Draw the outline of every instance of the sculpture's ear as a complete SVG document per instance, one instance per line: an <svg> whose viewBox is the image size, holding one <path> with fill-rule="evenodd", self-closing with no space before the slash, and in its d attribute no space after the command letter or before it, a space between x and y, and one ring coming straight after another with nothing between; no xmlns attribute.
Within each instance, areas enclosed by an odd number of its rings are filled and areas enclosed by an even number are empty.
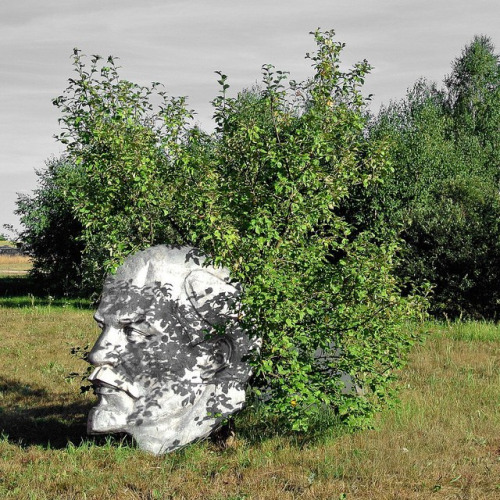
<svg viewBox="0 0 500 500"><path fill-rule="evenodd" d="M204 380L209 380L229 365L231 361L233 348L231 343L227 338L221 337L220 338L207 342L209 351L205 361L202 366L203 370L201 377Z"/></svg>
<svg viewBox="0 0 500 500"><path fill-rule="evenodd" d="M213 327L224 324L230 319L235 317L237 313L234 309L239 293L236 287L230 284L206 270L201 269L192 271L185 280L184 287L189 301L200 318L204 322Z"/></svg>

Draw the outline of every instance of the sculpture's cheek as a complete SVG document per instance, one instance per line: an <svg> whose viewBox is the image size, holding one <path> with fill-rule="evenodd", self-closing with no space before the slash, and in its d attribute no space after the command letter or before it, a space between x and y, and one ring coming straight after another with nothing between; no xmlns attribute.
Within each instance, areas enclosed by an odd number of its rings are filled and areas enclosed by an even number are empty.
<svg viewBox="0 0 500 500"><path fill-rule="evenodd" d="M150 425L155 423L160 419L167 417L169 420L174 419L181 419L190 412L193 406L203 394L206 389L205 385L186 386L177 382L169 382L160 386L152 386L147 394L136 401L134 407L134 412L129 415L128 422L129 426L135 426Z"/></svg>

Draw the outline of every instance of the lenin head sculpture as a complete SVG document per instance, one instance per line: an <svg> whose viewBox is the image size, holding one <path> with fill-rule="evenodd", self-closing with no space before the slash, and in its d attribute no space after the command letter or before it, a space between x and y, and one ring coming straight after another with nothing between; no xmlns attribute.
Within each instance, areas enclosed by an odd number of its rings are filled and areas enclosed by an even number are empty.
<svg viewBox="0 0 500 500"><path fill-rule="evenodd" d="M130 256L105 283L100 304L94 318L103 330L89 355L89 362L96 367L90 377L99 401L90 412L88 419L88 432L92 434L125 432L133 436L139 447L155 454L165 453L207 436L228 416L242 408L245 400L245 387L251 371L244 358L256 345L238 325L238 284L231 283L227 269L203 265L204 257L197 249L186 247L156 246Z"/></svg>

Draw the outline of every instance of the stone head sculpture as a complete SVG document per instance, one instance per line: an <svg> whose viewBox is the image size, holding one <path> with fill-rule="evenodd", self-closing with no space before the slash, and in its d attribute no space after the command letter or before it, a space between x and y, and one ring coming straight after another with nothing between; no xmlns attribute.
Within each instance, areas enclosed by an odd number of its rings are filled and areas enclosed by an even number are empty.
<svg viewBox="0 0 500 500"><path fill-rule="evenodd" d="M245 387L251 371L244 358L255 345L238 325L238 284L231 283L227 269L203 265L204 257L197 249L186 247L156 246L130 256L105 283L100 304L94 317L103 331L89 354L89 362L96 367L90 377L99 401L90 412L88 419L88 432L92 434L125 432L133 436L140 447L155 454L165 453L207 436L228 416L242 408L245 400Z"/></svg>

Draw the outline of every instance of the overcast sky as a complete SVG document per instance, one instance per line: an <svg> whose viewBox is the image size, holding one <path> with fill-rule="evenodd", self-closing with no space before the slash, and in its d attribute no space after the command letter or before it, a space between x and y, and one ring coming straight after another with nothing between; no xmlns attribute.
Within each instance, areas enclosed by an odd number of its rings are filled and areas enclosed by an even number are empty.
<svg viewBox="0 0 500 500"><path fill-rule="evenodd" d="M58 110L51 103L51 99L62 93L72 72L70 57L75 46L87 54L113 55L119 57L122 77L140 84L161 81L171 95L187 95L201 125L208 129L212 127L210 102L218 91L214 70L222 70L228 77L233 91L250 86L259 79L261 64L272 63L279 69L290 71L291 77L299 80L309 76L309 63L304 60L305 53L314 49L314 41L308 33L316 28L335 29L338 40L347 43L342 59L346 67L366 58L374 68L365 85L366 94L374 94L372 109L376 112L382 104L404 96L407 88L422 76L439 83L450 70L450 64L475 34L486 34L500 50L500 0L141 0L0 0L0 233L4 223L19 225L14 215L16 192L30 192L36 185L35 169L43 168L46 158L63 153L61 147L52 137L58 130Z"/></svg>

